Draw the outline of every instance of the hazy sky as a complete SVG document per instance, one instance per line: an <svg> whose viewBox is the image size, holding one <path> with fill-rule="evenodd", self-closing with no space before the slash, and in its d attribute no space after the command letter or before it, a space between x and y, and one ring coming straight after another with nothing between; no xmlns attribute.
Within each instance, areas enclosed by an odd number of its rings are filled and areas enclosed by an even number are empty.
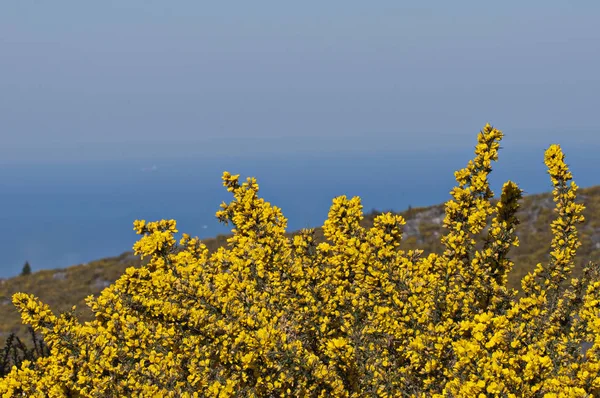
<svg viewBox="0 0 600 398"><path fill-rule="evenodd" d="M397 148L429 149L442 152L447 148L474 144L475 134L488 120L506 132L506 143L546 148L552 142L600 146L598 117L600 85L600 1L411 1L243 1L233 2L105 0L95 2L78 0L45 2L21 0L2 3L0 12L0 162L27 161L73 161L162 156L169 157L227 153L315 150L393 150Z"/></svg>

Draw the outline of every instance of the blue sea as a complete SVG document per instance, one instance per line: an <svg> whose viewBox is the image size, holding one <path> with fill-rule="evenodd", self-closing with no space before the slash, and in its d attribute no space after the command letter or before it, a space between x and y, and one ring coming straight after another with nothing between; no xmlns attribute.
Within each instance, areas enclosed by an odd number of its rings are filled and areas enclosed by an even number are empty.
<svg viewBox="0 0 600 398"><path fill-rule="evenodd" d="M250 156L205 157L177 159L114 160L72 163L40 163L34 161L0 165L0 277L10 277L19 273L25 261L29 261L33 270L62 268L120 254L130 250L137 238L131 226L135 219L157 220L164 218L177 220L180 231L204 238L228 233L232 227L219 224L215 216L221 202L231 200L232 196L221 184L221 173L226 170L243 178L250 176L256 177L260 186L260 193L267 201L282 208L290 230L321 225L326 218L332 198L340 195L361 196L365 213L373 209L402 211L407 208L434 205L448 200L449 192L454 185L453 170L464 167L473 154L468 147L466 151L430 152L405 150L373 153L311 153ZM493 189L498 194L503 182L508 179L515 181L528 193L548 192L551 188L543 161L543 147L530 150L507 150L501 153L499 163L495 164L491 179ZM583 187L600 183L596 173L598 163L592 149L575 149L567 159L579 185Z"/></svg>

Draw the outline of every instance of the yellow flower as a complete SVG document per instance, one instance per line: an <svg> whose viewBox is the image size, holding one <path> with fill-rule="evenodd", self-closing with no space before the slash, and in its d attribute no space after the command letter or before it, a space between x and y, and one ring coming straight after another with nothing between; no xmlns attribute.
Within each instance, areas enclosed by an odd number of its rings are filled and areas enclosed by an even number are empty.
<svg viewBox="0 0 600 398"><path fill-rule="evenodd" d="M34 297L20 292L12 296L24 322L41 331L53 355L15 366L0 383L1 396L98 396L231 397L235 396L388 397L403 395L420 397L471 396L596 396L600 395L600 268L592 263L580 279L570 279L579 242L576 225L582 222L584 206L575 202L577 189L559 146L551 145L544 158L553 184L556 218L551 225L553 236L548 264L540 264L522 279L523 294L507 289L511 247L517 246L518 208L523 193L514 182L507 181L495 206L488 179L492 162L497 160L503 133L487 124L478 135L474 159L454 174L457 184L445 206L443 253L422 256L423 252L402 250L403 217L390 213L378 215L370 225L366 223L360 198L334 197L321 235L315 230L304 230L292 237L286 235L287 221L281 210L258 196L259 187L255 177L240 183L240 176L224 171L221 181L234 200L221 204L216 216L222 223L235 225L226 246L212 252L198 239L185 234L176 242L176 220L134 221L134 229L141 237L134 245L134 252L149 261L141 268L128 268L120 279L97 296L86 301L96 318L83 324L74 317L56 314ZM579 347L583 341L593 343L585 356Z"/></svg>

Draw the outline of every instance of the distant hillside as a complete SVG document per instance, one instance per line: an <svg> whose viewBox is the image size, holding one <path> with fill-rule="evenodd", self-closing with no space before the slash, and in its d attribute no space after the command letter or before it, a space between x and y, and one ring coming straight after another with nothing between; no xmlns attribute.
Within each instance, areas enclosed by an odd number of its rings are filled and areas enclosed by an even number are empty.
<svg viewBox="0 0 600 398"><path fill-rule="evenodd" d="M103 259L85 264L62 269L38 271L30 275L0 280L0 343L4 343L5 338L12 330L24 336L26 329L11 301L12 294L16 292L32 293L49 305L55 313L67 310L76 304L82 319L91 319L91 314L84 302L84 298L91 294L96 295L120 276L127 267L139 266L143 263L129 251L117 257ZM518 216L521 221L517 231L521 242L520 247L512 249L511 259L516 263L508 282L512 287L519 288L521 278L534 267L537 262L543 262L547 259L551 240L550 223L554 217L553 208L554 204L551 193L527 196L523 199ZM399 213L403 215L407 221L404 231L402 247L406 249L424 249L425 253L434 252L439 253L443 250L439 238L443 232L442 223L444 216L444 205L439 205L425 208L415 208ZM577 256L578 261L575 276L580 275L581 267L589 261L600 262L600 185L578 191L578 202L586 204L585 212L586 222L579 227L582 244ZM227 235L220 235L215 238L203 240L211 251L226 244ZM375 211L365 215L363 222L364 227L370 227L377 212ZM316 228L318 240L324 239L320 229Z"/></svg>

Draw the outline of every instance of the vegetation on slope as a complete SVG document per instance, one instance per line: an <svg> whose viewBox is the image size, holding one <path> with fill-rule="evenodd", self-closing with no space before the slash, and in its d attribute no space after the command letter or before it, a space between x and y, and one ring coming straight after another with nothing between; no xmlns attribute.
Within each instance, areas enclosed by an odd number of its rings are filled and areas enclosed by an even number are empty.
<svg viewBox="0 0 600 398"><path fill-rule="evenodd" d="M85 320L91 319L92 314L84 303L85 296L98 295L104 288L117 280L128 267L141 265L142 261L130 251L115 257L102 259L85 264L62 269L37 271L29 275L0 280L0 344L4 344L8 335L13 332L22 339L28 339L27 327L23 325L19 313L10 300L15 292L25 292L34 294L56 311L68 311L76 304L78 314ZM509 277L509 287L520 290L520 280L529 272L533 270L536 264L547 260L549 251L551 236L550 223L554 216L552 193L525 196L522 200L517 216L521 222L515 230L522 244L511 250L511 259L516 263ZM401 247L407 250L420 248L426 253L442 254L443 248L439 238L444 234L443 224L444 210L443 204L430 207L415 208L395 213L405 217L404 235ZM581 189L578 195L586 205L584 212L587 221L580 227L580 238L582 243L574 272L574 276L580 276L583 266L589 261L600 261L600 185ZM219 247L225 246L230 235L220 236L203 240L211 253ZM360 225L365 228L371 228L375 218L381 212L374 210L366 214ZM322 228L318 226L315 230L315 240L320 243L324 240ZM300 233L296 231L287 235L292 236Z"/></svg>

